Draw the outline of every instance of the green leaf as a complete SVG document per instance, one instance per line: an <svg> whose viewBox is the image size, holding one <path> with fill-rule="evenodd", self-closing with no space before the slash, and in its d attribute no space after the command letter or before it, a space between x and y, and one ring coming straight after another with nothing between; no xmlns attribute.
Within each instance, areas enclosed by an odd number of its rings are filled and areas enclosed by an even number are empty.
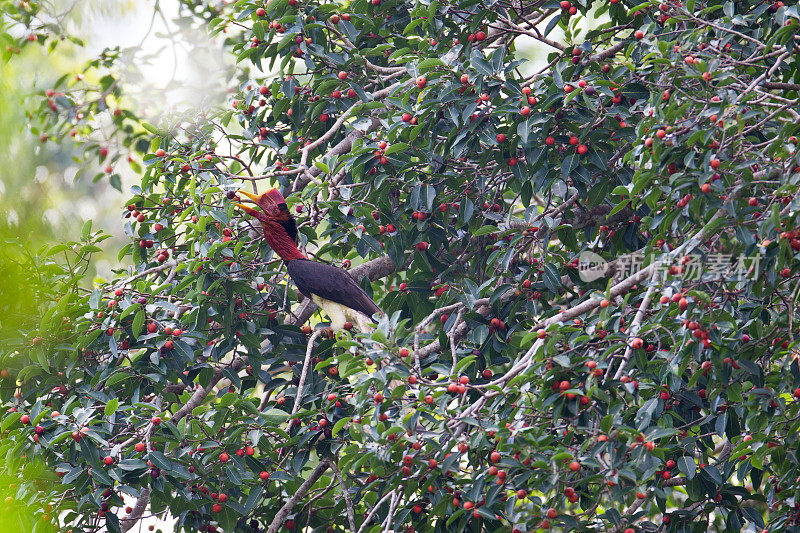
<svg viewBox="0 0 800 533"><path fill-rule="evenodd" d="M265 420L266 425L273 426L278 426L286 422L289 418L289 414L276 408L271 408L262 413Z"/></svg>
<svg viewBox="0 0 800 533"><path fill-rule="evenodd" d="M344 417L336 422L333 427L332 430L332 436L336 436L339 432L351 419L351 417Z"/></svg>
<svg viewBox="0 0 800 533"><path fill-rule="evenodd" d="M696 473L696 464L693 458L687 456L683 456L678 459L677 464L679 471L689 480L693 479Z"/></svg>
<svg viewBox="0 0 800 533"><path fill-rule="evenodd" d="M478 237L497 232L500 231L498 227L494 225L486 225L481 227L473 233L473 236Z"/></svg>
<svg viewBox="0 0 800 533"><path fill-rule="evenodd" d="M481 74L485 76L491 76L493 72L490 66L486 61L481 51L477 48L473 48L470 57L470 63L471 67Z"/></svg>
<svg viewBox="0 0 800 533"><path fill-rule="evenodd" d="M150 124L145 122L140 122L141 126L147 131L161 137L166 137L168 133Z"/></svg>
<svg viewBox="0 0 800 533"><path fill-rule="evenodd" d="M137 340L143 329L145 317L145 313L143 309L139 309L134 317L131 327L131 332L134 338Z"/></svg>
<svg viewBox="0 0 800 533"><path fill-rule="evenodd" d="M104 409L104 413L106 417L111 415L116 412L117 408L118 408L119 402L117 398L113 398L107 402Z"/></svg>
<svg viewBox="0 0 800 533"><path fill-rule="evenodd" d="M461 360L456 364L455 371L456 374L460 373L462 370L472 364L478 357L471 355Z"/></svg>
<svg viewBox="0 0 800 533"><path fill-rule="evenodd" d="M50 248L47 253L48 256L51 256L63 251L72 249L71 248L71 247L65 244L60 244L50 247Z"/></svg>
<svg viewBox="0 0 800 533"><path fill-rule="evenodd" d="M570 177L572 173L580 164L580 160L578 154L571 154L562 160L561 169L561 177L565 182Z"/></svg>

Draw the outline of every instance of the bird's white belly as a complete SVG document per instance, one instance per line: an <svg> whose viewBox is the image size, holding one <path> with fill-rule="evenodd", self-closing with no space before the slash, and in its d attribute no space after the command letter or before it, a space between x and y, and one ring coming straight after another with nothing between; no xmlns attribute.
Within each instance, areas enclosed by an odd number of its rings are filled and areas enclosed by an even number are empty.
<svg viewBox="0 0 800 533"><path fill-rule="evenodd" d="M336 331L343 330L346 322L350 322L363 332L368 331L371 320L364 314L332 301L322 298L315 294L311 294L312 299L325 313L331 319L331 328Z"/></svg>

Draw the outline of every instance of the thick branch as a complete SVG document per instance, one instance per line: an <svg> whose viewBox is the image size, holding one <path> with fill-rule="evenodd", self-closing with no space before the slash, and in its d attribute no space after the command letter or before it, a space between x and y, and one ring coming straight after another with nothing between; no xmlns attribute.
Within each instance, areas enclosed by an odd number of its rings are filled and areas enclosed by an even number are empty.
<svg viewBox="0 0 800 533"><path fill-rule="evenodd" d="M619 367L614 376L614 380L620 379L624 372L633 351L631 344L633 339L638 335L641 325L642 320L650 304L654 291L658 285L659 277L659 273L657 269L653 275L650 286L648 288L628 331L628 344ZM611 368L605 375L608 378Z"/></svg>
<svg viewBox="0 0 800 533"><path fill-rule="evenodd" d="M122 533L126 533L138 523L146 508L150 500L150 488L146 487L141 493L128 517L124 518L120 520L120 529Z"/></svg>
<svg viewBox="0 0 800 533"><path fill-rule="evenodd" d="M331 460L325 457L317 466L308 477L300 486L292 496L281 508L274 517L267 530L267 533L275 533L283 523L294 507L306 494L309 490L331 465Z"/></svg>

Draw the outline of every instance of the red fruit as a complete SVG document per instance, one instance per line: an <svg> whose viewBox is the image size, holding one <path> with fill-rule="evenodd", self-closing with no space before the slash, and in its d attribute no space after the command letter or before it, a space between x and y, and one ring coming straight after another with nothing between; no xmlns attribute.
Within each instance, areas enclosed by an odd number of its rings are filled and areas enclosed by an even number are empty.
<svg viewBox="0 0 800 533"><path fill-rule="evenodd" d="M215 513L220 513L222 510L223 509L221 504L217 503L215 503L212 507L212 512Z"/></svg>
<svg viewBox="0 0 800 533"><path fill-rule="evenodd" d="M552 136L548 136L545 140L545 142L548 146L552 146L555 144L555 140Z"/></svg>
<svg viewBox="0 0 800 533"><path fill-rule="evenodd" d="M526 490L522 489L518 489L520 490L517 490L516 495L518 499L522 499L526 498L527 494Z"/></svg>
<svg viewBox="0 0 800 533"><path fill-rule="evenodd" d="M223 452L219 455L219 458L220 462L226 462L229 460L229 456L227 453Z"/></svg>
<svg viewBox="0 0 800 533"><path fill-rule="evenodd" d="M498 143L504 143L506 139L506 137L504 134L500 133L501 134L497 134L496 139Z"/></svg>
<svg viewBox="0 0 800 533"><path fill-rule="evenodd" d="M103 463L108 466L108 465L112 465L114 462L114 461L113 457L109 456L105 456L103 459Z"/></svg>
<svg viewBox="0 0 800 533"><path fill-rule="evenodd" d="M135 446L135 451L140 453L144 451L145 449L145 444L142 442L138 442Z"/></svg>
<svg viewBox="0 0 800 533"><path fill-rule="evenodd" d="M644 32L640 30L636 30L634 34L635 39L640 40L644 37Z"/></svg>
<svg viewBox="0 0 800 533"><path fill-rule="evenodd" d="M263 18L265 15L266 17L266 12L264 8L258 8L256 11L257 16L261 18Z"/></svg>
<svg viewBox="0 0 800 533"><path fill-rule="evenodd" d="M26 414L21 416L20 421L23 424L29 424L30 422L30 416Z"/></svg>
<svg viewBox="0 0 800 533"><path fill-rule="evenodd" d="M265 471L261 471L259 475L259 477L262 481L266 481L270 476L270 474L269 473Z"/></svg>
<svg viewBox="0 0 800 533"><path fill-rule="evenodd" d="M554 519L556 518L558 514L556 510L557 509L551 508L547 510L546 514L547 518Z"/></svg>
<svg viewBox="0 0 800 533"><path fill-rule="evenodd" d="M580 470L580 463L577 461L572 461L569 465L569 470L573 472L576 472Z"/></svg>
<svg viewBox="0 0 800 533"><path fill-rule="evenodd" d="M791 269L787 267L788 268L783 268L780 272L781 277L788 278L791 276Z"/></svg>
<svg viewBox="0 0 800 533"><path fill-rule="evenodd" d="M412 115L408 113L403 113L402 116L402 121L405 122L410 122L411 118L412 120Z"/></svg>
<svg viewBox="0 0 800 533"><path fill-rule="evenodd" d="M427 81L425 77L421 76L416 79L416 85L419 89L423 89L426 85Z"/></svg>
<svg viewBox="0 0 800 533"><path fill-rule="evenodd" d="M254 448L250 446L247 446L245 449L245 454L249 456L253 456L255 452Z"/></svg>
<svg viewBox="0 0 800 533"><path fill-rule="evenodd" d="M165 150L164 150L160 148L156 150L155 155L158 157L164 157L166 154Z"/></svg>
<svg viewBox="0 0 800 533"><path fill-rule="evenodd" d="M715 158L714 158L710 160L710 165L712 169L718 169L721 164L721 162L719 159Z"/></svg>
<svg viewBox="0 0 800 533"><path fill-rule="evenodd" d="M160 425L161 421L162 421L161 417L156 416L156 417L151 418L151 420L152 424L156 426Z"/></svg>
<svg viewBox="0 0 800 533"><path fill-rule="evenodd" d="M348 75L348 73L344 71L340 71L338 74L338 78L343 81L347 79Z"/></svg>
<svg viewBox="0 0 800 533"><path fill-rule="evenodd" d="M493 451L490 455L490 460L493 462L497 462L499 461L501 457L499 452L495 451Z"/></svg>
<svg viewBox="0 0 800 533"><path fill-rule="evenodd" d="M520 114L525 117L529 116L531 112L531 108L528 106L523 106L520 111Z"/></svg>
<svg viewBox="0 0 800 533"><path fill-rule="evenodd" d="M437 464L438 464L436 460L434 459L430 459L428 462L430 468L436 468Z"/></svg>
<svg viewBox="0 0 800 533"><path fill-rule="evenodd" d="M560 6L562 10L569 10L571 6L571 3L567 0L563 0L560 2Z"/></svg>

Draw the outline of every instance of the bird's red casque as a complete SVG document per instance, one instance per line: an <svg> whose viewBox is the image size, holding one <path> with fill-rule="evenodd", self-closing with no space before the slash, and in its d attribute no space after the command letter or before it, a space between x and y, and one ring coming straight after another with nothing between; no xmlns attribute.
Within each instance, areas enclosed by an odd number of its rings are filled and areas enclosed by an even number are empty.
<svg viewBox="0 0 800 533"><path fill-rule="evenodd" d="M306 259L286 230L285 225L291 218L286 201L277 188L272 188L259 195L240 190L239 193L251 199L263 212L257 210L241 204L236 205L261 222L265 239L271 248L285 261L291 261L297 259Z"/></svg>

